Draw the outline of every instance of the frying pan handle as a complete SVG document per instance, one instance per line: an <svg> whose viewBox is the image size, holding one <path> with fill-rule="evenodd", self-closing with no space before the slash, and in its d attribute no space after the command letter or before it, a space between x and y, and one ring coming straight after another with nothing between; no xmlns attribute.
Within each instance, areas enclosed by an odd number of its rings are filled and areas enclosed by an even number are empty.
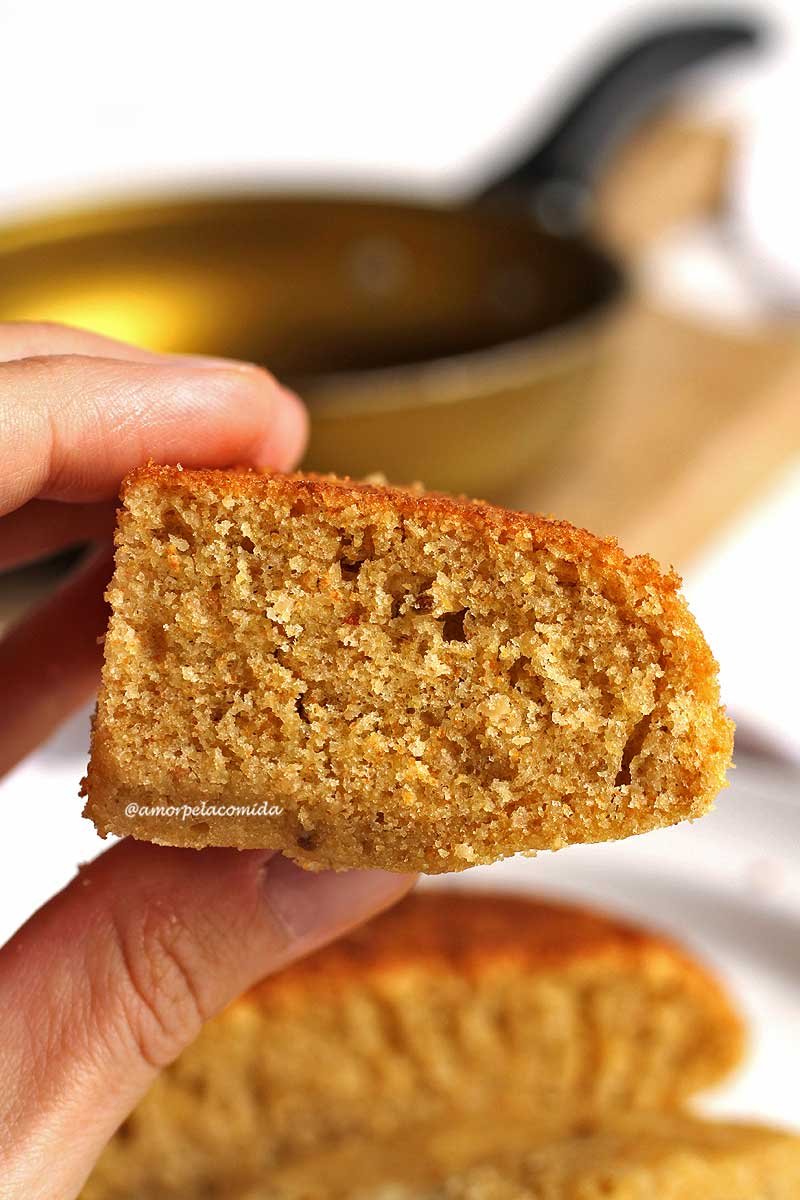
<svg viewBox="0 0 800 1200"><path fill-rule="evenodd" d="M476 201L526 202L538 222L553 233L578 234L588 222L593 181L611 149L661 101L688 68L721 54L753 47L761 40L763 28L754 20L732 17L664 25L639 37L609 57L577 91L530 157L485 187Z"/></svg>

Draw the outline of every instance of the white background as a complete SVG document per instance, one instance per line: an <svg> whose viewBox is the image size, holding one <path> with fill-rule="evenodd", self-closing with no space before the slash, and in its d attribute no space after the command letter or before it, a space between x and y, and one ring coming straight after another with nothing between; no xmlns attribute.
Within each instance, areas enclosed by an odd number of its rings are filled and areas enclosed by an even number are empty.
<svg viewBox="0 0 800 1200"><path fill-rule="evenodd" d="M500 157L537 129L568 73L635 17L665 8L641 3L512 2L280 3L74 3L0 2L0 211L12 217L74 199L128 189L163 189L174 181L283 180L336 181L437 194L465 192ZM800 667L797 648L797 560L800 472L775 482L774 493L726 534L687 581L690 598L721 662L726 695L734 708L775 733L789 752L800 753L800 709L793 691ZM525 864L525 879L633 907L696 941L733 980L749 1013L758 1012L757 1052L747 1078L719 1102L726 1109L800 1120L784 1082L799 1073L798 1002L800 967L777 934L767 971L752 944L679 902L680 886L668 904L663 890L632 887L628 899L598 877L632 851L615 847L586 862L583 850ZM800 77L792 68L800 10L791 0L760 4L779 30L769 68L715 71L712 85L693 85L693 104L736 114L743 130L743 164L737 206L745 235L767 244L800 275L800 243L795 229L800 189L795 154ZM85 714L0 787L3 833L0 843L0 937L8 933L101 844L79 814L77 787L85 756ZM759 847L756 808L772 786L751 781L748 790L736 784L720 844L698 827L635 844L641 863L697 862L703 847L720 900L742 892L751 860L785 881L797 876L797 825L775 816L786 800L763 802L764 847ZM800 896L789 882L777 902L800 945ZM771 149L757 187L748 182L747 164L768 141ZM764 598L764 575L771 583L768 610ZM762 930L770 930L771 896ZM796 786L777 786L784 798Z"/></svg>

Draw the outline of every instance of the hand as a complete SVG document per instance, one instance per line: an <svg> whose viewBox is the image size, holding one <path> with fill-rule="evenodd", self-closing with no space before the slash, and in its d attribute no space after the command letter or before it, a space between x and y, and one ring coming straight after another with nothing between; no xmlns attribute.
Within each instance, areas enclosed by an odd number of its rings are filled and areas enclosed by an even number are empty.
<svg viewBox="0 0 800 1200"><path fill-rule="evenodd" d="M401 897L412 880L379 872L307 874L271 851L175 850L124 840L86 867L0 950L0 1178L8 1200L65 1200L76 1195L104 1144L163 1067L196 1036L203 1021L261 977L316 948ZM88 540L100 547L87 564L0 642L0 771L7 770L94 692L101 662L98 644L107 616L101 594L110 572L110 541L116 493L122 474L148 459L194 466L249 465L289 469L301 454L306 417L297 399L257 367L231 362L155 355L62 326L0 325L0 569Z"/></svg>

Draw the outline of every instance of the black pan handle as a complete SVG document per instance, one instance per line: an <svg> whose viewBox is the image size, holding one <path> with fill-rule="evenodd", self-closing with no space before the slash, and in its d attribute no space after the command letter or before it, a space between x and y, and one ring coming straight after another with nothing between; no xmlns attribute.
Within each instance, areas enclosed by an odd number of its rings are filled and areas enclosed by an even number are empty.
<svg viewBox="0 0 800 1200"><path fill-rule="evenodd" d="M579 88L533 152L522 162L487 185L475 200L523 204L546 229L561 234L579 233L586 225L590 214L592 185L610 150L667 96L680 76L691 67L725 53L752 48L762 40L763 26L744 16L663 25L644 34L609 57Z"/></svg>

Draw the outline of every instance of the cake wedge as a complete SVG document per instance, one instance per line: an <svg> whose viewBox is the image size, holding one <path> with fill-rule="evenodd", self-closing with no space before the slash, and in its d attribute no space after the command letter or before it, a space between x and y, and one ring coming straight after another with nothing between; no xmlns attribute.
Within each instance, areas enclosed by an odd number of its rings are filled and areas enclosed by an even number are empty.
<svg viewBox="0 0 800 1200"><path fill-rule="evenodd" d="M283 1167L249 1175L231 1166L221 1179L213 1172L202 1179L202 1191L188 1192L170 1181L144 1193L130 1190L135 1170L91 1178L80 1200L127 1200L142 1194L150 1200L187 1200L187 1196L209 1196L216 1200L796 1200L800 1190L800 1135L762 1124L703 1120L686 1114L656 1113L617 1115L572 1134L513 1118L500 1109L479 1117L413 1127L383 1139L353 1138L302 1156Z"/></svg>
<svg viewBox="0 0 800 1200"><path fill-rule="evenodd" d="M728 1076L741 1060L745 1030L732 1000L710 971L669 939L598 912L524 895L438 886L418 891L358 930L259 984L206 1024L195 1042L164 1070L100 1159L84 1200L121 1200L132 1196L179 1197L223 1193L228 1180L275 1183L278 1170L331 1189L333 1176L362 1183L367 1160L388 1185L392 1163L458 1168L499 1152L523 1151L546 1138L570 1137L622 1114L673 1112Z"/></svg>
<svg viewBox="0 0 800 1200"><path fill-rule="evenodd" d="M715 660L679 592L679 580L647 557L628 558L615 543L558 521L435 494L323 477L187 470L150 466L129 475L122 490L103 677L94 726L85 811L100 831L174 845L276 848L305 866L449 872L514 854L627 836L704 814L724 782L732 747L732 726L720 704Z"/></svg>
<svg viewBox="0 0 800 1200"><path fill-rule="evenodd" d="M800 1135L754 1123L708 1121L685 1115L661 1113L611 1118L607 1124L586 1127L577 1135L561 1137L532 1126L516 1125L498 1113L487 1116L481 1125L457 1123L444 1130L420 1129L383 1143L352 1141L246 1187L235 1183L222 1194L228 1200L330 1200L795 1200L800 1192Z"/></svg>

